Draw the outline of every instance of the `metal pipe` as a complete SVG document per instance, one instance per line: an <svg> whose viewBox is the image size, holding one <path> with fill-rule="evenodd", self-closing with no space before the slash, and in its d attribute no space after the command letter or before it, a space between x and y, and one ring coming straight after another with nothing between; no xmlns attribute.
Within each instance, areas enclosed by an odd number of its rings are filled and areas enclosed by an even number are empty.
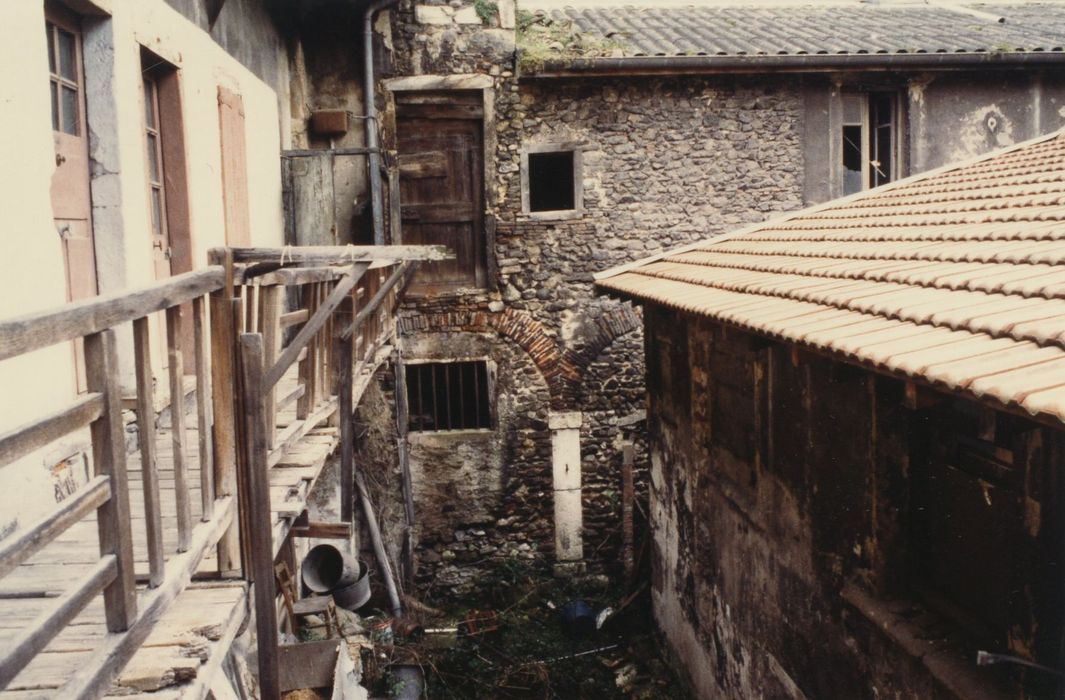
<svg viewBox="0 0 1065 700"><path fill-rule="evenodd" d="M355 475L355 480L371 541L386 588L390 605L390 611L393 617L400 619L403 615L403 610L393 576L389 558L385 549L380 530L368 491L360 473Z"/></svg>
<svg viewBox="0 0 1065 700"><path fill-rule="evenodd" d="M380 154L378 150L378 122L376 114L373 55L373 18L378 11L396 3L399 0L379 0L366 8L363 17L363 44L366 147L369 151L368 165L369 169L374 237L374 245L385 245L383 218L382 186L380 168Z"/></svg>

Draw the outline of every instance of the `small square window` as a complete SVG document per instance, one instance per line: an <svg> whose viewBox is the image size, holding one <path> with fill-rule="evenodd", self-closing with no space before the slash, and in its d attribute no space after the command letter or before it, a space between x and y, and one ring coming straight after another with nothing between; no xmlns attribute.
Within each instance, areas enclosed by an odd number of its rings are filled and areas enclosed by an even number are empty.
<svg viewBox="0 0 1065 700"><path fill-rule="evenodd" d="M486 429L491 427L489 376L486 361L462 361L458 362L427 363L407 365L405 369L410 431L433 431Z"/></svg>
<svg viewBox="0 0 1065 700"><path fill-rule="evenodd" d="M578 188L579 182L579 159L575 150L529 152L527 156L526 184L527 188L527 211L531 213L544 212L568 212L580 209L581 205Z"/></svg>

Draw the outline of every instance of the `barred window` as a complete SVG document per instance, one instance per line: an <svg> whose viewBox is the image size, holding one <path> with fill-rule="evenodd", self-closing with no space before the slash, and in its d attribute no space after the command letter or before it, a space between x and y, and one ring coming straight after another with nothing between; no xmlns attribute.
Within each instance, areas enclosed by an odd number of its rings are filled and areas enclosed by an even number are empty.
<svg viewBox="0 0 1065 700"><path fill-rule="evenodd" d="M410 431L435 431L481 429L491 428L489 380L487 364L484 360L411 364L406 366L406 380Z"/></svg>

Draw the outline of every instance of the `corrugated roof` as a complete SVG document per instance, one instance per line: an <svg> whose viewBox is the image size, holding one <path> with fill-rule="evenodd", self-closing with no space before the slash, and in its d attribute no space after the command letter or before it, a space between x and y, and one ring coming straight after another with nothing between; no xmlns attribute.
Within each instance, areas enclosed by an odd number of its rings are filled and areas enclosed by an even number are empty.
<svg viewBox="0 0 1065 700"><path fill-rule="evenodd" d="M602 290L683 310L936 384L1065 421L1065 133L1057 134L821 205L599 274L596 285Z"/></svg>
<svg viewBox="0 0 1065 700"><path fill-rule="evenodd" d="M1049 3L986 5L929 4L925 5L860 3L852 5L760 6L756 3L738 3L734 6L565 8L548 13L555 22L570 22L575 30L611 40L614 57L751 56L779 56L1022 53L1065 53L1065 6Z"/></svg>

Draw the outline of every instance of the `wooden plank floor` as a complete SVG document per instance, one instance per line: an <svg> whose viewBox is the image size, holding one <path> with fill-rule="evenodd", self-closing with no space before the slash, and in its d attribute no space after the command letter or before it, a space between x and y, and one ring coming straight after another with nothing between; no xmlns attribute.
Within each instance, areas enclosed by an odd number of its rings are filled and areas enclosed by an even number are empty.
<svg viewBox="0 0 1065 700"><path fill-rule="evenodd" d="M242 582L199 582L188 587L165 612L147 640L125 668L111 692L122 695L149 694L151 698L205 697L212 679L198 676L203 669L216 673L237 629L246 617L245 586ZM0 582L0 646L29 624L100 557L94 514L74 526ZM276 423L280 434L288 427L293 438L269 472L275 553L280 547L294 517L303 510L313 484L338 443L338 429L325 425L335 412L335 401L320 405L305 425L296 425L294 407L279 412ZM98 597L63 632L0 693L0 700L54 697L57 689L92 658L107 634L104 624L102 599ZM171 435L168 429L156 432L166 559L176 555L177 537ZM140 453L127 454L136 569L143 595L148 571ZM195 414L188 415L188 477L194 525L201 520L200 472ZM202 576L216 570L215 553L210 551L198 569ZM295 386L294 372L279 382L279 396ZM360 376L359 397L369 380Z"/></svg>

